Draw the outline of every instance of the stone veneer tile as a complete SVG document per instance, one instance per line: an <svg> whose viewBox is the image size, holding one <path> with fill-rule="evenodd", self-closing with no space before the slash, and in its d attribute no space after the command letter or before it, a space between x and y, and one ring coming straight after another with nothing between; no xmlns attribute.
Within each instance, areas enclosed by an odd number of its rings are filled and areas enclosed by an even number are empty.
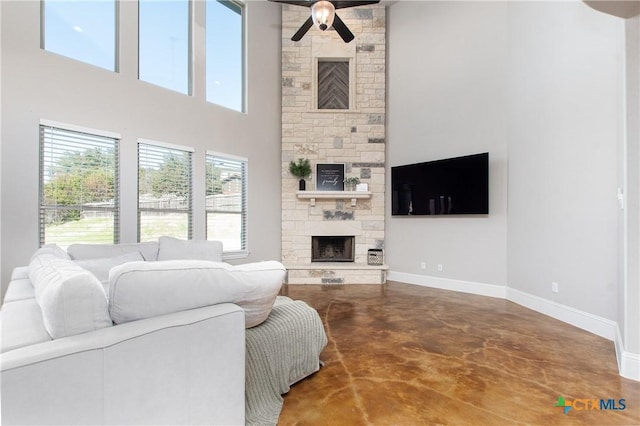
<svg viewBox="0 0 640 426"><path fill-rule="evenodd" d="M326 220L336 220L340 221L349 220L354 220L354 212L340 211L325 211L327 210L323 211L323 218Z"/></svg>
<svg viewBox="0 0 640 426"><path fill-rule="evenodd" d="M375 45L371 44L359 44L361 45L357 45L356 50L357 53L365 52L369 53L371 52L375 52Z"/></svg>
<svg viewBox="0 0 640 426"><path fill-rule="evenodd" d="M354 8L353 10L354 14L357 19L370 20L374 19L373 18L373 11L372 9L364 8Z"/></svg>
<svg viewBox="0 0 640 426"><path fill-rule="evenodd" d="M381 163L363 162L352 163L352 167L359 167L378 168L383 168L385 167L385 163Z"/></svg>

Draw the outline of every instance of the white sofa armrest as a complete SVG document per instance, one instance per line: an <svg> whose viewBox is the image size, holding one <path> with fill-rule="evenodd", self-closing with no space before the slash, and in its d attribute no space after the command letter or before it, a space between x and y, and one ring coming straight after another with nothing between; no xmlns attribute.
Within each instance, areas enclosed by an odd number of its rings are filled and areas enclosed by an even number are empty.
<svg viewBox="0 0 640 426"><path fill-rule="evenodd" d="M234 304L220 304L142 320L13 350L0 355L2 392L2 422L9 424L244 424L245 343L244 312Z"/></svg>

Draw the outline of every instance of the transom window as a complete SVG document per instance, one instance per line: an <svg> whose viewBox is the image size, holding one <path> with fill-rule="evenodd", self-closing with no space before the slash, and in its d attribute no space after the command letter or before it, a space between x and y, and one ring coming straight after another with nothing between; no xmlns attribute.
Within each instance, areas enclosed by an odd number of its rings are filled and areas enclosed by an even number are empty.
<svg viewBox="0 0 640 426"><path fill-rule="evenodd" d="M138 79L186 95L192 95L192 86L194 51L192 36L193 22L205 21L205 49L195 51L195 60L205 64L205 87L201 88L207 101L243 113L245 105L245 74L244 43L245 7L242 2L234 0L205 0L204 10L204 16L194 16L193 0L138 0ZM41 47L46 50L112 71L118 71L118 44L129 40L119 40L118 21L119 2L115 0L41 0Z"/></svg>
<svg viewBox="0 0 640 426"><path fill-rule="evenodd" d="M184 94L190 94L190 77L191 49L190 26L191 19L190 2L186 0L139 0L139 79Z"/></svg>
<svg viewBox="0 0 640 426"><path fill-rule="evenodd" d="M243 47L244 42L243 17L243 5L235 1L213 0L206 0L206 97L207 101L238 111L243 111L244 74Z"/></svg>
<svg viewBox="0 0 640 426"><path fill-rule="evenodd" d="M219 240L223 242L223 248L227 257L235 255L241 256L247 254L247 160L243 158L233 157L208 151L206 158L206 229L208 240Z"/></svg>
<svg viewBox="0 0 640 426"><path fill-rule="evenodd" d="M112 71L117 71L116 47L117 43L116 18L117 4L115 0L88 1L84 0L44 0L42 4L41 29L41 47L46 50Z"/></svg>
<svg viewBox="0 0 640 426"><path fill-rule="evenodd" d="M72 130L47 124L40 124L40 245L54 243L63 247L76 243L119 243L119 186L118 182L119 146L119 135L96 134L92 131Z"/></svg>
<svg viewBox="0 0 640 426"><path fill-rule="evenodd" d="M157 240L161 236L170 236L183 239L192 239L192 148L174 146L157 142L138 141L138 242Z"/></svg>

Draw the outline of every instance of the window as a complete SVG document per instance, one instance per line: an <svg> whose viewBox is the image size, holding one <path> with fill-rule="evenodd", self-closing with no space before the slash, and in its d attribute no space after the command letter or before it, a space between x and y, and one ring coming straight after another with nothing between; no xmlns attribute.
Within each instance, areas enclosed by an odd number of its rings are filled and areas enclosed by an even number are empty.
<svg viewBox="0 0 640 426"><path fill-rule="evenodd" d="M112 71L116 71L116 4L114 0L93 1L65 0L46 0L42 2L41 25L41 45L43 49Z"/></svg>
<svg viewBox="0 0 640 426"><path fill-rule="evenodd" d="M119 135L99 135L83 131L71 130L47 124L40 124L40 245L54 243L64 247L74 243L119 243L119 220L118 149Z"/></svg>
<svg viewBox="0 0 640 426"><path fill-rule="evenodd" d="M139 140L138 147L138 240L142 242L156 240L161 236L170 236L183 239L190 239L192 235L192 149L153 142L147 143Z"/></svg>
<svg viewBox="0 0 640 426"><path fill-rule="evenodd" d="M139 79L184 94L190 94L190 8L188 0L139 0Z"/></svg>
<svg viewBox="0 0 640 426"><path fill-rule="evenodd" d="M207 101L238 111L243 111L243 25L243 6L235 1L206 0L206 97Z"/></svg>
<svg viewBox="0 0 640 426"><path fill-rule="evenodd" d="M208 152L206 156L206 231L208 240L222 240L225 253L235 252L239 255L246 255L247 247L246 229L247 225L247 160L242 158L234 158L229 156Z"/></svg>

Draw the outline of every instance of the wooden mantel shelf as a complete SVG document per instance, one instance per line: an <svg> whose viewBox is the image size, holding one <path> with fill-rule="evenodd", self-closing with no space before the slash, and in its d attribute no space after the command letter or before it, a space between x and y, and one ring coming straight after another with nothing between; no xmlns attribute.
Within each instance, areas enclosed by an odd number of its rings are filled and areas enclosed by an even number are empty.
<svg viewBox="0 0 640 426"><path fill-rule="evenodd" d="M298 199L304 200L309 199L311 207L315 206L317 199L350 199L352 208L356 206L357 199L370 199L372 194L370 191L298 191L296 194Z"/></svg>

